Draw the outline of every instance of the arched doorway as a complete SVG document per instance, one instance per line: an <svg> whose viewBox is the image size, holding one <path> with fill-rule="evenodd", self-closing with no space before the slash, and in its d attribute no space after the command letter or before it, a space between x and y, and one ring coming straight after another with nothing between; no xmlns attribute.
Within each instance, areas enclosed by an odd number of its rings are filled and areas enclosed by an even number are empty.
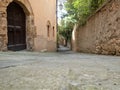
<svg viewBox="0 0 120 90"><path fill-rule="evenodd" d="M8 35L7 33L8 37L8 43L7 47L8 45L8 50L11 50L16 51L26 49L26 16L24 12L22 7L18 4L15 2L13 2L9 4L7 8L7 18L8 26L7 24L8 30Z"/></svg>

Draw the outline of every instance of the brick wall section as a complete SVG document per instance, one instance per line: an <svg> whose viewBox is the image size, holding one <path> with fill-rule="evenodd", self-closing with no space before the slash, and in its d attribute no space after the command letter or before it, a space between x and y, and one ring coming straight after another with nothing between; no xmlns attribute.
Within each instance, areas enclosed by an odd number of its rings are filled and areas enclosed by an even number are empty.
<svg viewBox="0 0 120 90"><path fill-rule="evenodd" d="M75 46L77 47L76 51L83 52L91 53L104 54L116 55L120 55L120 0L109 0L106 4L99 9L96 13L89 18L86 24L87 25L81 26L76 30L76 34L74 35L77 35L76 38L77 41L76 42L77 45Z"/></svg>

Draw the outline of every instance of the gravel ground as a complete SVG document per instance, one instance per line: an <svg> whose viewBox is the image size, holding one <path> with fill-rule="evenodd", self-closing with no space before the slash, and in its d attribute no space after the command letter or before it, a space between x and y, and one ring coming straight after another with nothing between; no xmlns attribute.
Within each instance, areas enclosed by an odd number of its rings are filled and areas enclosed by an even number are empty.
<svg viewBox="0 0 120 90"><path fill-rule="evenodd" d="M0 90L120 90L120 57L118 56L108 56L89 54L75 53L71 52L51 53L28 52L23 51L24 52L1 52L0 55Z"/></svg>

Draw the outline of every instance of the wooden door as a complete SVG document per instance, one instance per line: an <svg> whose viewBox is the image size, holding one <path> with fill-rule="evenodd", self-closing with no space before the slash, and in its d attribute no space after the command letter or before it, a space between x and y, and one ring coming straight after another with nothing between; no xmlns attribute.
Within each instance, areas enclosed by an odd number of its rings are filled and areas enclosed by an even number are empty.
<svg viewBox="0 0 120 90"><path fill-rule="evenodd" d="M10 4L7 8L7 14L8 28L8 50L19 51L17 50L22 50L26 48L26 29L25 31L26 27L26 19L25 14L23 10L17 3L13 2L11 3Z"/></svg>

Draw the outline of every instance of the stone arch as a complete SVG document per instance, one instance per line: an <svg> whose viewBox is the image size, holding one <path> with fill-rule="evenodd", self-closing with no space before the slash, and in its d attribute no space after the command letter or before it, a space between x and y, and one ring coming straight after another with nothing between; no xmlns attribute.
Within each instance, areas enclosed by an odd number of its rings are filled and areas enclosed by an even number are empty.
<svg viewBox="0 0 120 90"><path fill-rule="evenodd" d="M30 15L34 16L33 13L33 11L29 1L27 0L11 0L8 4L7 2L7 7L11 2L15 2L20 5L23 9L26 15Z"/></svg>
<svg viewBox="0 0 120 90"><path fill-rule="evenodd" d="M51 26L51 23L48 19L47 24L47 26Z"/></svg>
<svg viewBox="0 0 120 90"><path fill-rule="evenodd" d="M26 38L27 50L34 50L34 39L36 35L36 32L34 22L34 16L32 8L29 1L27 0L3 0L5 1L0 1L0 19L2 19L2 22L0 22L0 27L2 27L0 30L0 51L8 50L7 49L8 38L7 35L7 7L11 2L15 2L20 5L23 9L26 15Z"/></svg>

